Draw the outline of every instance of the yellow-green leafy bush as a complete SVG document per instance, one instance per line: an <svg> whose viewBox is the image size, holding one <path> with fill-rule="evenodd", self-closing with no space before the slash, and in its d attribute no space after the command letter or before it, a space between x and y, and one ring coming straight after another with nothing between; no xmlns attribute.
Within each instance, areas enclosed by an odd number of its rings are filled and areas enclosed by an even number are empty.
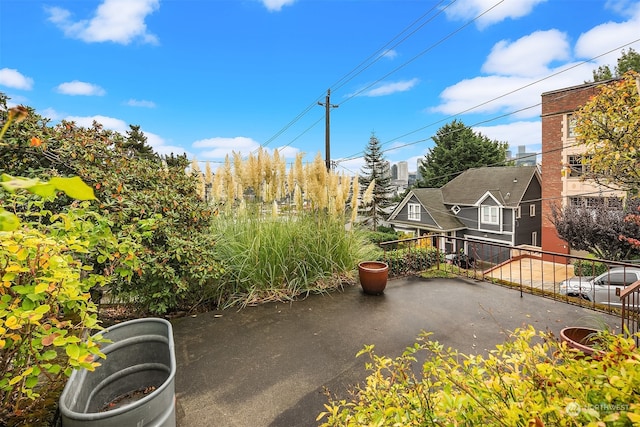
<svg viewBox="0 0 640 427"><path fill-rule="evenodd" d="M102 339L98 336L94 339L90 337L91 331L99 328L95 304L90 300L90 289L106 285L114 276L127 281L138 266L135 254L137 243L130 239L121 239L112 234L109 221L95 212L88 210L88 202L77 202L63 211L53 213L44 207L60 193L75 199L90 200L95 198L92 189L77 177L54 177L46 181L3 174L0 179L1 197L0 218L0 425L49 425L58 394L73 369L80 368L93 370L104 356L98 347ZM0 134L0 145L9 123L18 116L19 108L11 110Z"/></svg>
<svg viewBox="0 0 640 427"><path fill-rule="evenodd" d="M324 421L323 426L595 426L640 426L640 354L635 346L634 339L602 332L601 338L601 351L597 357L582 357L549 334L535 331L533 327L515 331L510 339L485 355L464 355L428 339L430 334L424 334L418 342L395 359L374 354L372 346L368 346L358 354L369 354L372 361L366 365L371 372L364 384L356 388L350 400L330 399L325 411L317 418ZM420 354L426 359L419 374L414 369Z"/></svg>

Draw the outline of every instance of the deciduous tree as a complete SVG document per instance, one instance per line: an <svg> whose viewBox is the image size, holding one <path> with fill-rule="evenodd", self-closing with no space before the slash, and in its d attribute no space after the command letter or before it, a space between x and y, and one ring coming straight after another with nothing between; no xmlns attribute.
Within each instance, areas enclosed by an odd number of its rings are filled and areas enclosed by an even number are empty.
<svg viewBox="0 0 640 427"><path fill-rule="evenodd" d="M583 106L575 115L576 122L575 131L578 136L577 141L585 147L586 173L582 174L584 179L591 179L602 185L625 190L630 190L635 194L640 188L640 100L638 93L640 74L630 70L620 80L602 85L599 93Z"/></svg>
<svg viewBox="0 0 640 427"><path fill-rule="evenodd" d="M640 247L635 247L633 242L619 236L640 236L640 223L626 219L630 213L637 212L640 200L636 198L628 201L626 207L622 210L615 210L607 209L603 206L591 208L579 207L570 205L563 207L553 205L551 209L551 218L559 236L570 244L573 249L589 251L601 259L614 260L623 260L635 258L640 254Z"/></svg>

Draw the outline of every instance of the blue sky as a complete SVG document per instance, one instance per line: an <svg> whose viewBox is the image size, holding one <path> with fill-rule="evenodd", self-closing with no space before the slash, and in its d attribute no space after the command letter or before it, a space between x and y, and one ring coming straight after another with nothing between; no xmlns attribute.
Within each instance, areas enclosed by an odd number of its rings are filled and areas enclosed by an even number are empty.
<svg viewBox="0 0 640 427"><path fill-rule="evenodd" d="M444 125L456 118L492 139L507 141L514 152L522 144L530 151L540 151L540 94L592 80L592 71L603 63L613 67L622 49L640 50L640 1L620 0L121 0L1 0L0 5L0 90L9 96L11 105L26 104L55 122L65 118L87 127L95 120L124 134L129 124L140 125L155 150L162 154L184 152L200 161L210 161L214 169L232 150L246 155L261 146L279 150L291 159L301 150L310 162L317 153L325 156L325 109L317 103L325 101L327 89L331 89L331 134L331 158L337 162L339 172L358 173L363 163L362 154L373 131L381 141L389 162L408 161L411 172L433 144L430 138Z"/></svg>

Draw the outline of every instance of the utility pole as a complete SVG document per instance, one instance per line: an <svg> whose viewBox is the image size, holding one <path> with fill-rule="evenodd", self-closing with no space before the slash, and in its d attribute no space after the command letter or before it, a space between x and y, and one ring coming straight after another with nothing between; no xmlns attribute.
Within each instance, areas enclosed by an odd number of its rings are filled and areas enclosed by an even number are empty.
<svg viewBox="0 0 640 427"><path fill-rule="evenodd" d="M330 108L338 108L339 106L330 104L330 90L328 88L325 103L318 102L318 105L325 106L326 110L325 117L325 145L326 153L325 162L328 173L331 169L330 150Z"/></svg>

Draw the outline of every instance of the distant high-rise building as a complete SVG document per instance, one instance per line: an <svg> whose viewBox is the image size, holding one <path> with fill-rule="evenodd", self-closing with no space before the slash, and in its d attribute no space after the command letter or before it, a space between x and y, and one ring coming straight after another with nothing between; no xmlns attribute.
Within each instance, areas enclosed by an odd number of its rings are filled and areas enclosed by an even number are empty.
<svg viewBox="0 0 640 427"><path fill-rule="evenodd" d="M408 182L409 177L408 164L406 161L401 161L397 163L397 178L399 181Z"/></svg>
<svg viewBox="0 0 640 427"><path fill-rule="evenodd" d="M398 166L395 164L394 163L391 167L391 179L394 180L398 179Z"/></svg>
<svg viewBox="0 0 640 427"><path fill-rule="evenodd" d="M515 158L515 166L535 166L537 162L536 163L537 154L533 153L527 152L525 146L521 145L522 146L518 146L518 151Z"/></svg>
<svg viewBox="0 0 640 427"><path fill-rule="evenodd" d="M420 177L420 169L424 164L424 160L425 160L424 156L422 157L418 157L418 159L416 162L416 172L418 176L419 179Z"/></svg>

